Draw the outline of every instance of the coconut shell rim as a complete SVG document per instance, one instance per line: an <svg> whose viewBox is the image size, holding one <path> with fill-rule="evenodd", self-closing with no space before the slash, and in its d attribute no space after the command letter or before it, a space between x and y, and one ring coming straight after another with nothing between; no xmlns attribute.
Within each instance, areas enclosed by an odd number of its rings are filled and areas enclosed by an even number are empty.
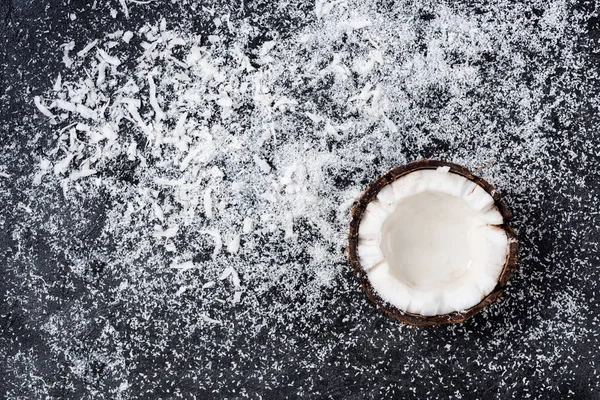
<svg viewBox="0 0 600 400"><path fill-rule="evenodd" d="M423 159L393 168L378 178L369 185L352 208L352 215L348 237L348 257L354 272L358 275L360 282L360 287L371 301L386 314L407 324L417 326L434 326L461 323L466 321L481 311L490 304L499 300L509 280L516 269L518 254L518 238L516 233L510 225L512 214L501 198L500 194L495 190L494 186L481 177L475 175L467 168L458 164L439 160ZM403 176L416 171L426 169L436 169L440 167L450 167L449 172L455 173L472 181L481 187L492 196L495 205L503 218L503 224L494 226L504 230L507 236L509 245L508 253L503 269L493 290L478 303L466 310L445 314L430 316L406 312L381 298L370 283L366 271L362 268L358 254L358 229L367 206L377 195L382 188Z"/></svg>

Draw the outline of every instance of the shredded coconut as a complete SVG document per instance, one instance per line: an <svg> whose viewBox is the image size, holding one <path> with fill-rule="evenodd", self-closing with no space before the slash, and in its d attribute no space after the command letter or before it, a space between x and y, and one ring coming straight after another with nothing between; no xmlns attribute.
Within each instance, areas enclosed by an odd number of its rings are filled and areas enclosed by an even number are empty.
<svg viewBox="0 0 600 400"><path fill-rule="evenodd" d="M311 9L274 3L262 17L245 1L235 11L190 3L170 4L170 12L138 22L135 16L145 6L150 14L154 3L120 0L95 5L85 12L104 13L104 22L119 29L96 37L53 38L61 76L51 76L46 90L25 91L32 114L18 123L24 142L13 146L31 155L33 165L17 179L11 170L2 170L2 200L17 196L32 212L16 207L1 225L9 251L1 253L7 266L7 304L20 310L5 323L31 330L43 343L34 355L16 335L5 367L22 386L7 393L32 399L51 396L125 398L150 396L154 387L147 382L161 381L163 397L187 397L182 388L198 387L205 397L256 397L247 388L264 388L263 397L405 397L434 398L415 378L427 375L427 385L463 399L473 395L507 397L527 392L563 398L568 387L590 397L598 396L598 336L589 326L598 324L597 278L590 266L598 265L598 121L581 119L599 111L600 97L592 84L599 74L582 54L584 16L566 1L534 2L536 7L504 1L470 6L441 1L426 5L317 0ZM391 168L422 157L441 158L475 169L495 159L495 163L479 172L500 190L515 215L523 264L500 304L492 305L470 323L432 331L407 328L377 312L360 292L344 254L351 207L367 184ZM50 354L60 361L60 378L38 365L48 362L37 354ZM9 148L0 157L2 164L20 165ZM590 385L574 384L576 377L586 376ZM188 370L177 377L171 364ZM544 376L543 385L530 378Z"/></svg>

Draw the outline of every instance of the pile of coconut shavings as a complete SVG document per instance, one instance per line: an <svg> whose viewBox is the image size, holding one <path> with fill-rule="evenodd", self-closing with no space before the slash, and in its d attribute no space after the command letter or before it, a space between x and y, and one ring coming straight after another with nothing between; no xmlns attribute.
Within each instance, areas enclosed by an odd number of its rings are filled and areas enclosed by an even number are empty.
<svg viewBox="0 0 600 400"><path fill-rule="evenodd" d="M195 268L203 270L204 281L191 283L208 288L220 280L232 279L232 302L242 300L242 273L251 288L273 286L279 279L305 273L326 288L339 274L349 209L365 182L394 166L407 161L406 154L436 156L422 152L433 139L470 145L456 147L452 160L475 167L504 154L500 146L510 134L520 138L521 163L543 155L544 142L535 129L518 121L498 130L484 105L471 102L468 91L493 92L474 63L483 53L499 47L495 56L518 68L519 57L510 43L521 43L531 32L509 32L464 16L443 5L437 9L438 17L423 31L418 29L409 10L400 22L364 5L344 4L317 10L319 22L283 41L266 41L251 61L243 49L252 30L242 22L234 27L227 16L219 17L217 25L227 24L236 37L232 40L212 34L204 44L201 37L167 29L165 20L134 33L118 31L101 40L82 45L71 67L85 72L85 78L62 82L59 76L52 94L35 100L39 110L61 129L56 148L42 160L35 182L60 180L66 194L73 190L93 196L100 187L114 196L103 235L123 237L141 243L134 253L117 247L118 258L134 265L144 251L156 261L152 268L169 268L191 276ZM499 105L515 109L531 124L541 119L540 91L525 86ZM114 165L124 158L134 177L134 183L111 176ZM448 102L441 111L437 107L419 106L418 100L430 96L442 96ZM257 257L261 240L277 243L274 251ZM180 295L192 286L183 284L178 287L164 287L172 295ZM302 263L288 261L289 252L302 256ZM336 185L339 179L349 179L352 184ZM458 57L452 65L448 62L450 56Z"/></svg>
<svg viewBox="0 0 600 400"><path fill-rule="evenodd" d="M551 109L543 103L544 93L539 89L551 68L527 65L525 53L546 51L546 46L564 40L561 2L555 3L543 26L544 38L520 18L520 10L499 9L494 21L476 17L442 4L435 7L436 18L424 26L416 8L380 11L363 4L317 2L316 21L288 38L264 42L260 50L250 53L247 45L255 31L245 22L219 16L217 26L227 26L231 35L202 37L167 27L165 20L135 32L115 32L98 41L64 46L72 73L58 79L53 91L35 100L37 107L56 127L58 138L55 149L44 155L34 182L50 188L60 183L67 198L75 204L108 195L105 220L100 239L115 246L108 252L99 248L97 257L108 262L112 275L120 283L111 294L115 300L142 307L141 314L150 316L152 306L175 298L182 322L199 315L200 321L183 328L189 335L199 323L226 324L234 310L256 320L256 330L282 312L304 321L321 311L323 298L332 292L344 296L357 285L341 276L347 267L342 256L350 208L365 184L390 168L422 156L441 157L475 168L495 158L499 161L485 172L516 200L541 193L532 176L542 174L546 182L557 177L531 162L545 156L548 138L540 133ZM574 318L582 304L570 301L560 311ZM512 83L528 72L532 77L530 84L515 88ZM268 305L261 298L276 289L280 297ZM488 72L484 59L493 56L497 70ZM73 272L84 274L86 259L74 264ZM436 143L445 143L449 150L430 153ZM495 333L499 337L518 328L512 325ZM560 333L560 327L551 325L549 331ZM76 261L77 254L64 249Z"/></svg>
<svg viewBox="0 0 600 400"><path fill-rule="evenodd" d="M164 20L156 26L148 26L137 32L117 32L108 35L105 41L86 44L77 54L79 64L66 64L85 71L85 79L64 82L58 77L53 93L46 99L34 98L38 109L60 127L57 145L40 163L40 170L33 179L36 184L59 179L66 195L95 196L99 190L111 193L113 200L102 235L139 243L133 252L117 247L118 260L127 266L149 255L154 263L137 266L145 270L170 268L184 275L200 267L206 280L192 285L208 289L221 280L230 279L234 288L231 300L239 303L242 294L239 273L249 273L250 278L264 280L265 272L256 271L260 260L255 257L257 239L269 235L284 253L307 252L318 266L314 279L326 285L332 280L332 272L322 268L324 259L340 259L343 233L323 223L332 206L317 206L320 201L318 191L324 180L320 166L335 162L335 157L317 154L318 164L295 162L285 153L280 161L270 149L283 139L275 133L276 116L296 106L297 102L271 93L268 85L268 53L275 43L266 42L256 57L265 67L254 68L245 54L236 45L225 46L220 36L208 36L208 45L200 45L202 38L168 30ZM298 248L298 221L305 218L311 223L339 254L333 256L316 246ZM287 276L304 273L307 266L297 262L276 267L268 264L279 261L276 254L265 254L266 275ZM130 170L127 180L112 172L117 164ZM179 296L192 286L165 288L170 295ZM140 49L134 50L129 42L134 35L140 37ZM304 143L293 151L297 155L310 149L311 143ZM123 64L134 59L133 70ZM238 253L246 260L233 261ZM122 60L116 54L125 54L128 60ZM136 273L129 269L123 278ZM220 24L231 22L221 16Z"/></svg>

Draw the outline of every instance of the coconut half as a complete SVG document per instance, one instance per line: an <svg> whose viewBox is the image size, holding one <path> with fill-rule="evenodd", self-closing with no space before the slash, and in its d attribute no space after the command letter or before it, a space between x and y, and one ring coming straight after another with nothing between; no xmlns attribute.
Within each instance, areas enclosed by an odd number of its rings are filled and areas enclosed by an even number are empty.
<svg viewBox="0 0 600 400"><path fill-rule="evenodd" d="M350 229L348 253L352 265L362 281L362 287L370 299L390 315L404 322L415 325L434 325L463 322L499 298L516 265L518 246L517 236L509 224L510 213L491 184L459 165L435 160L421 160L394 169L379 178L368 187L354 207Z"/></svg>

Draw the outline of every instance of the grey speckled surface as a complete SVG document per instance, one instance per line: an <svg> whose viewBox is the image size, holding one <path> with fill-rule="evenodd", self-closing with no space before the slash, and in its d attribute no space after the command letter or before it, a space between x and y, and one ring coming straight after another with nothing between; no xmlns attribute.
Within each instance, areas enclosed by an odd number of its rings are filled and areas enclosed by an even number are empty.
<svg viewBox="0 0 600 400"><path fill-rule="evenodd" d="M463 1L454 6L466 19L499 28L508 14L516 30L525 27L532 32L529 43L507 42L524 63L517 69L502 48L491 48L470 61L479 69L482 91L468 92L472 107L447 111L452 94L431 87L407 103L423 120L399 130L423 132L418 136L399 136L400 158L376 147L357 146L355 151L375 154L364 166L331 168L331 191L357 190L400 161L432 156L475 164L485 160L468 156L469 152L498 159L492 174L513 211L522 246L520 257L524 262L501 302L461 326L419 329L406 327L385 317L366 300L344 259L332 256L333 284L322 286L315 301L306 294L313 282L310 272L299 272L287 287L264 283L260 294L252 295L252 271L239 272L247 290L240 304L212 302L191 293L178 302L160 290L182 284L168 269L148 271L138 279L134 295L115 295L127 275L113 248L136 248L136 238L106 236L107 218L118 199L108 190L66 198L58 185L31 186L40 156L54 147L53 127L37 113L32 99L51 88L58 72L64 73L60 45L74 39L78 47L116 29L138 30L145 22L156 24L163 16L170 26L204 35L213 31L212 17L187 3L155 2L145 5L128 2L132 17L124 19L119 1L102 2L95 10L86 2L0 0L0 166L0 181L0 394L12 399L71 398L347 398L553 398L600 399L599 277L600 273L598 198L600 191L599 79L600 23L593 2L516 3ZM236 2L210 3L205 6L255 27L243 52L252 55L269 39L285 40L316 20L313 3ZM298 247L288 248L275 239L257 238L256 253L227 261L237 266L257 261L279 265L304 262L309 256L305 249L316 243L339 255L345 243L332 245L315 232L310 219L299 227ZM510 131L535 119L521 116L507 99L523 87L536 94L542 122L536 128L545 147L534 160L525 155L536 143ZM438 3L420 6L406 2L393 5L382 3L376 8L391 19L407 17L417 33L442 14ZM507 132L494 139L484 127L471 139L433 133L442 115L454 115L476 125L494 123L497 131ZM329 85L289 87L290 94L328 108L333 96ZM546 36L543 20L559 4L567 29L558 38ZM124 162L103 173L131 183L137 167ZM347 146L322 142L335 155L353 148L349 137ZM198 315L206 312L224 323L198 325ZM344 39L332 46L336 51L353 53L353 43ZM208 268L210 257L200 252L195 260ZM416 47L427 48L427 39L415 36ZM331 106L326 113L353 116ZM214 295L227 296L232 292L225 286ZM344 223L336 220L330 225L343 231ZM574 61L565 59L567 44ZM120 12L112 19L110 8Z"/></svg>

